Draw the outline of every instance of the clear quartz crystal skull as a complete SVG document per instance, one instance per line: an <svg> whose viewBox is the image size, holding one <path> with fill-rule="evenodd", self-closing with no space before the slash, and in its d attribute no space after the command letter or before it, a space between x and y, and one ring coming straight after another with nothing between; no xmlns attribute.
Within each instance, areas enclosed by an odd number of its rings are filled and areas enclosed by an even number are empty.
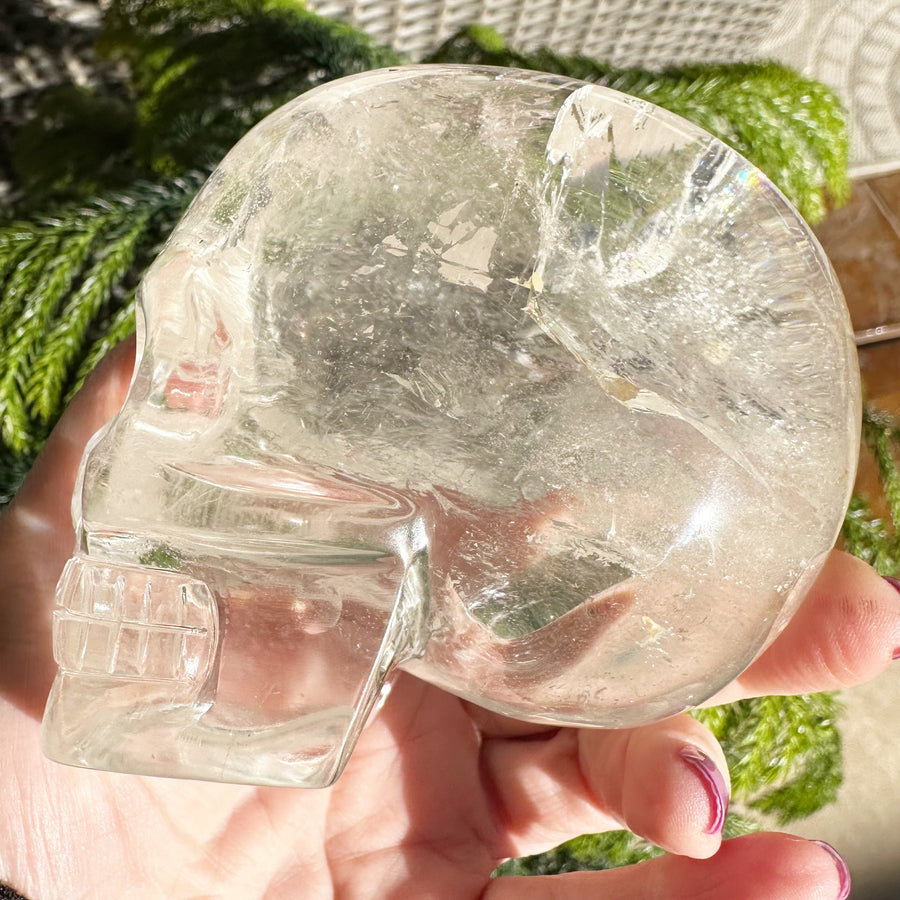
<svg viewBox="0 0 900 900"><path fill-rule="evenodd" d="M44 749L60 762L115 770L263 784L323 786L337 778L392 670L401 668L489 709L533 721L619 727L659 719L705 700L742 670L787 620L836 535L852 483L858 430L859 383L847 315L830 267L804 223L761 173L722 143L676 116L611 90L538 73L449 66L400 68L356 76L315 89L272 114L237 145L207 183L143 281L138 365L124 410L91 444L74 502L78 546L60 581L53 642L59 670L45 714Z"/></svg>

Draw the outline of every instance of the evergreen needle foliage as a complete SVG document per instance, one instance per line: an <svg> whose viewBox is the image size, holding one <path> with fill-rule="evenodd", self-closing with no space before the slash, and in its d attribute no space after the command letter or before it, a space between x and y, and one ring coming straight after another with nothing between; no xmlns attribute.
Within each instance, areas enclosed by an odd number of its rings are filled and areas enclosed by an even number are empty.
<svg viewBox="0 0 900 900"><path fill-rule="evenodd" d="M864 452L871 453L877 466L882 496L886 506L888 521L878 517L873 511L870 498L855 496L852 500L843 526L842 535L845 548L866 561L884 576L900 577L900 537L897 532L900 521L900 471L897 464L897 453L900 446L900 422L882 411L866 406L863 417L863 438Z"/></svg>
<svg viewBox="0 0 900 900"><path fill-rule="evenodd" d="M723 743L731 774L733 806L749 815L754 811L773 816L781 826L807 816L835 800L841 781L841 743L835 723L841 709L834 693L786 697L764 697L693 712Z"/></svg>
<svg viewBox="0 0 900 900"><path fill-rule="evenodd" d="M132 289L121 306L100 322L98 327L99 335L84 357L65 399L66 404L72 398L87 377L104 357L117 345L134 333L136 312L136 290Z"/></svg>
<svg viewBox="0 0 900 900"><path fill-rule="evenodd" d="M882 575L896 577L900 574L900 565L898 565L898 550L894 536L883 520L876 517L868 500L858 495L852 498L842 529L842 538L847 551L859 557L871 565Z"/></svg>
<svg viewBox="0 0 900 900"><path fill-rule="evenodd" d="M702 126L748 158L773 180L811 223L823 219L829 198L839 205L850 195L847 168L848 142L844 110L836 96L826 87L775 63L680 67L655 73L638 68L616 69L582 56L566 57L545 49L527 55L507 47L500 34L482 26L471 26L444 44L433 56L434 61L534 68L604 85L646 99Z"/></svg>
<svg viewBox="0 0 900 900"><path fill-rule="evenodd" d="M92 341L109 338L95 329L115 300L119 306L133 290L138 271L146 265L159 241L172 228L200 184L199 176L156 184L135 184L129 192L122 192L62 211L59 217L34 224L13 222L0 230L0 247L9 247L13 263L0 267L5 272L0 309L0 437L8 449L19 454L33 454L58 416L73 379L86 355L92 357Z"/></svg>

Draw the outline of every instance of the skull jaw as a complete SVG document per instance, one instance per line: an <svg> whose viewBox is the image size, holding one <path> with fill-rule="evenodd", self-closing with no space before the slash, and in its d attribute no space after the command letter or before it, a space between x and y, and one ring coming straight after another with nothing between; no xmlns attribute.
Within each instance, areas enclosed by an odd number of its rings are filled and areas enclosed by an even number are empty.
<svg viewBox="0 0 900 900"><path fill-rule="evenodd" d="M238 645L260 627L236 629L237 605L223 609L205 583L178 573L99 561L84 556L72 558L59 584L54 619L54 652L59 669L48 700L43 723L43 750L50 759L70 765L130 773L240 783L311 788L326 787L339 777L394 665L422 650L426 610L422 595L424 552L394 566L389 579L381 572L380 586L393 592L391 602L341 611L351 635L337 652L333 638L340 628L316 630L290 652L307 673L289 699L261 698L257 684L272 694L271 672L287 664L289 681L297 684L297 666L279 657L279 643Z"/></svg>
<svg viewBox="0 0 900 900"><path fill-rule="evenodd" d="M98 695L110 694L103 679L59 673L51 691L43 727L43 751L50 759L64 764L123 773L274 786L314 788L327 787L337 779L360 732L366 714L377 697L377 689L365 709L338 708L302 717L280 731L230 730L204 725L204 707L181 703L163 693L154 698L151 691L142 692L137 707L117 712L115 706L102 711L106 721L100 730L92 724L89 716Z"/></svg>

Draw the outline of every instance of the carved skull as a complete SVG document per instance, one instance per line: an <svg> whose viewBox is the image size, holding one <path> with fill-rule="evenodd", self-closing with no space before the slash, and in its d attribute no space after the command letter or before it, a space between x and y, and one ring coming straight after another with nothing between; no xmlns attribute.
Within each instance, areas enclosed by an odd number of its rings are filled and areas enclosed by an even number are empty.
<svg viewBox="0 0 900 900"><path fill-rule="evenodd" d="M258 783L321 786L337 777L390 672L398 666L495 711L531 720L616 727L657 719L703 701L742 670L786 620L835 537L853 480L860 389L846 311L828 263L804 223L763 175L719 141L669 113L606 89L544 74L459 67L411 67L364 74L311 91L270 116L235 147L199 195L142 283L138 363L125 408L88 448L74 505L78 547L60 582L54 638L59 671L45 717L45 750L64 762L128 771Z"/></svg>

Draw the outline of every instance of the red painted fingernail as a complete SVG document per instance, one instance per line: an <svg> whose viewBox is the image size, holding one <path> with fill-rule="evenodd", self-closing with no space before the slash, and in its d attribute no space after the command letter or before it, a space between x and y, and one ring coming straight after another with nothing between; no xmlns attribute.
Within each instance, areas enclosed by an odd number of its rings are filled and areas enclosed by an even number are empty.
<svg viewBox="0 0 900 900"><path fill-rule="evenodd" d="M824 849L833 859L838 870L839 878L839 894L837 900L847 900L850 894L851 888L851 878L849 870L846 863L834 847L826 842L818 840L814 840L813 842Z"/></svg>
<svg viewBox="0 0 900 900"><path fill-rule="evenodd" d="M707 834L716 834L721 832L724 826L728 807L728 791L724 777L715 764L707 755L695 747L687 746L680 750L680 757L691 765L700 777L706 789L711 805L711 814L709 823L706 830Z"/></svg>

